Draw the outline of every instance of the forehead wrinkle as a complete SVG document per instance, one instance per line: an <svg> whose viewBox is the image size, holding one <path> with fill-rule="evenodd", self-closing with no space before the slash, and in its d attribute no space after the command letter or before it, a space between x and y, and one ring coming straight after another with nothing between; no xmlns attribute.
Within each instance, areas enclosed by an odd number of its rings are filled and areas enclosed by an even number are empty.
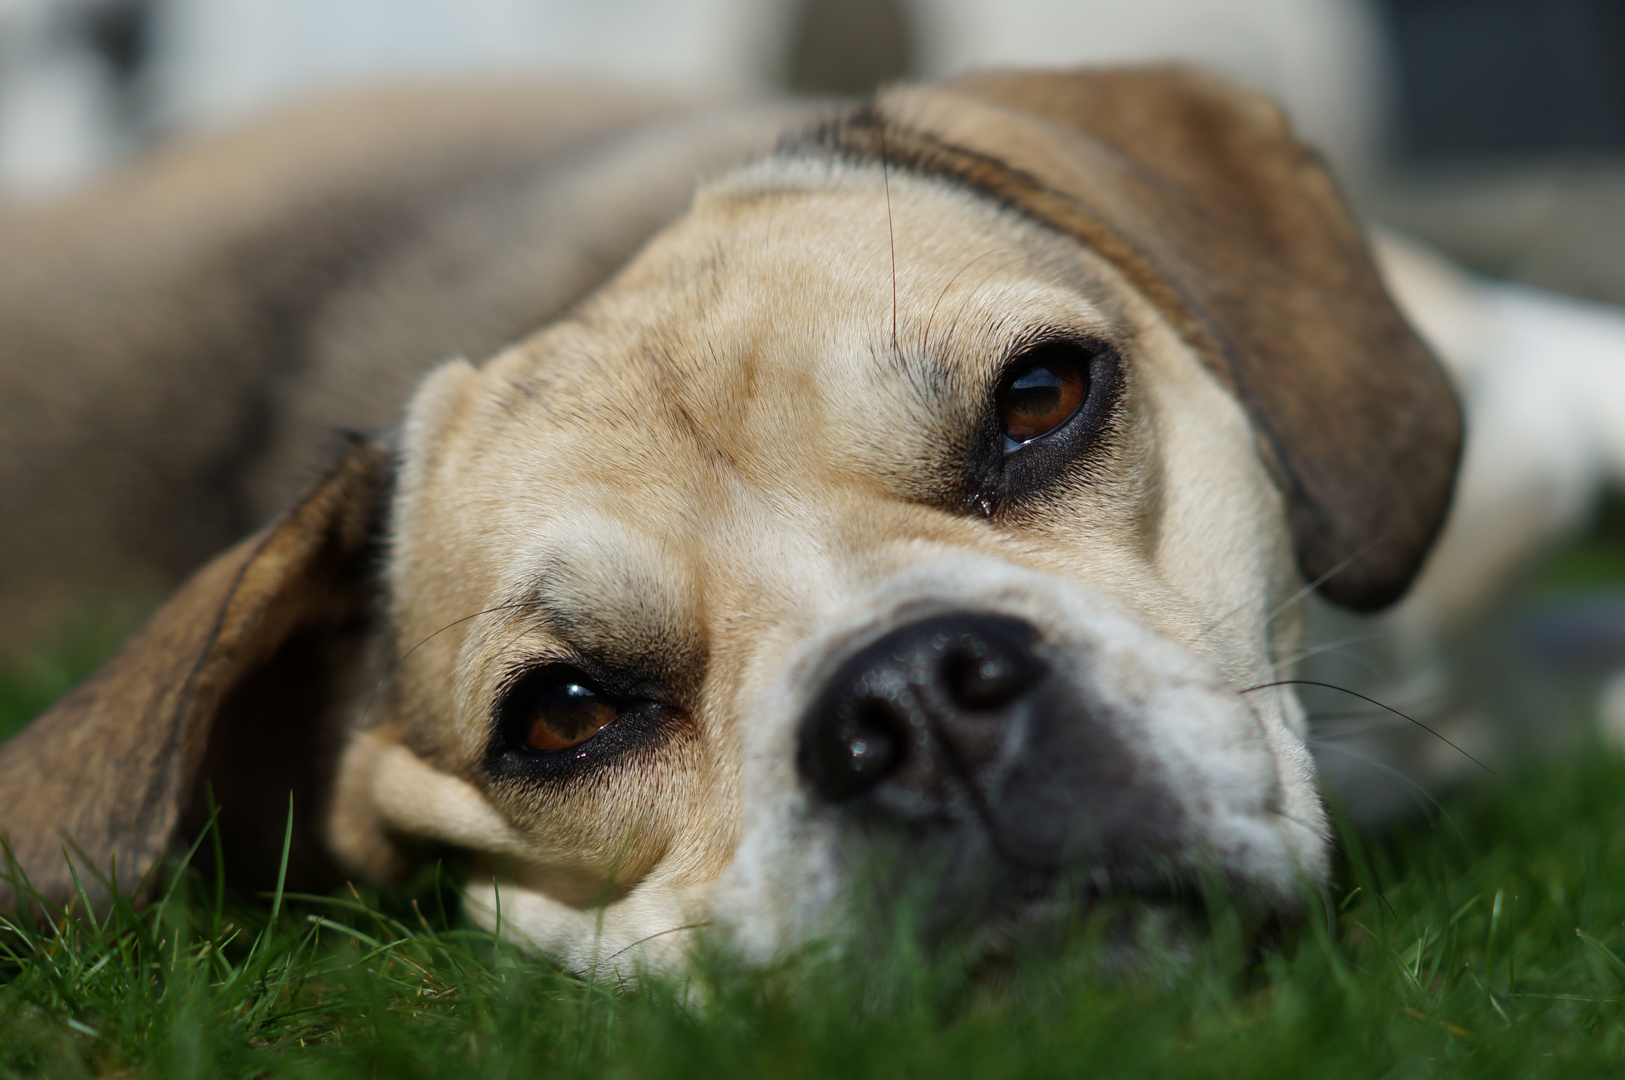
<svg viewBox="0 0 1625 1080"><path fill-rule="evenodd" d="M494 364L489 369L482 404L483 435L508 440L512 427L589 428L598 432L646 427L658 412L647 407L644 394L630 393L629 376L636 376L637 366L623 364L615 353L593 351L590 341L572 339L568 332L578 328L562 324L540 341L528 342L514 359L497 368Z"/></svg>
<svg viewBox="0 0 1625 1080"><path fill-rule="evenodd" d="M929 348L920 334L920 347L891 348L889 342L871 341L867 353L885 360L883 367L897 375L909 395L904 411L911 422L928 429L959 422L965 410L978 410L1001 371L1003 361L1048 335L1089 334L1119 343L1121 329L1086 299L1081 307L1077 296L1047 287L1035 293L1030 280L1022 279L992 288L980 288L957 304L947 328L939 327Z"/></svg>
<svg viewBox="0 0 1625 1080"><path fill-rule="evenodd" d="M774 199L774 212L751 211L731 200L714 200L711 207L726 206L724 228L709 222L710 235L697 237L698 243L673 245L632 277L630 294L585 305L575 321L581 329L614 339L643 338L644 345L614 350L634 361L628 366L652 370L657 385L674 393L655 396L676 407L665 410L683 430L701 435L706 448L740 468L743 460L724 435L741 429L738 420L755 399L763 371L759 362L770 348L782 349L786 344L771 333L783 320L778 308L788 300L772 283L778 277L788 282L822 278L838 289L827 262L782 259L800 245L780 242L782 233L795 231L800 219ZM878 234L864 239L878 259L883 252L885 221L877 218ZM926 372L913 378L923 386L941 388L945 372ZM795 375L806 364L779 365L779 374ZM858 282L847 272L848 288ZM803 310L800 296L792 310ZM868 282L879 290L881 278ZM764 255L771 265L760 267ZM578 403L571 412L584 412ZM733 347L718 348L723 340Z"/></svg>
<svg viewBox="0 0 1625 1080"><path fill-rule="evenodd" d="M538 413L583 424L621 426L642 422L649 414L648 403L667 400L660 394L640 395L628 381L651 376L657 387L697 365L683 362L678 346L690 339L694 313L720 306L729 256L722 236L715 236L694 253L660 259L640 258L623 274L615 287L590 296L567 316L492 361L485 369L498 380L488 392L492 404L503 414ZM600 382L611 394L598 391Z"/></svg>
<svg viewBox="0 0 1625 1080"><path fill-rule="evenodd" d="M740 419L748 414L757 390L759 367L754 349L740 349L741 358L731 366L719 355L713 335L709 335L696 347L704 349L709 368L720 378L701 379L698 364L680 362L668 345L660 348L656 366L660 403L674 425L702 455L712 471L746 472L746 467L736 440L722 437L723 432L740 428ZM707 414L716 418L708 424L702 417Z"/></svg>

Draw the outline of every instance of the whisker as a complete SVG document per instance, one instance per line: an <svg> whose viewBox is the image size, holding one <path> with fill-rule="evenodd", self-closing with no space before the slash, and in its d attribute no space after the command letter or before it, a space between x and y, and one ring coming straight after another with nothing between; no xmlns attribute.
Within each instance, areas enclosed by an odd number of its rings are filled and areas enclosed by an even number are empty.
<svg viewBox="0 0 1625 1080"><path fill-rule="evenodd" d="M443 626L421 640L392 661L381 678L371 691L361 716L361 722L363 726L378 695L386 684L390 681L404 662L421 647L448 630L476 618L497 612L529 606L533 602L529 600L519 600L481 610L455 620Z"/></svg>
<svg viewBox="0 0 1625 1080"><path fill-rule="evenodd" d="M1329 642L1303 648L1298 652L1288 657L1271 663L1266 669L1272 673L1290 665L1317 655L1333 652L1360 665L1374 676L1379 674L1373 665L1357 656L1342 651L1344 646L1381 638L1387 635L1378 632L1347 637Z"/></svg>
<svg viewBox="0 0 1625 1080"><path fill-rule="evenodd" d="M1466 696L1455 688L1447 687L1408 704L1402 703L1402 708L1410 712L1437 707L1441 710L1449 707L1452 699L1456 700L1458 708L1466 703ZM1374 706L1370 708L1357 708L1313 712L1308 714L1308 719L1313 722L1368 718L1386 711L1386 707Z"/></svg>
<svg viewBox="0 0 1625 1080"><path fill-rule="evenodd" d="M1324 835L1321 830L1297 816L1282 810L1277 807L1272 806L1266 808L1267 812L1297 825L1312 835L1320 836Z"/></svg>
<svg viewBox="0 0 1625 1080"><path fill-rule="evenodd" d="M1382 772L1400 784L1422 812L1430 827L1436 827L1434 812L1447 823L1459 838L1464 838L1459 828L1445 807L1415 780L1377 758L1347 746L1311 739L1305 742L1310 748L1332 751L1350 757Z"/></svg>
<svg viewBox="0 0 1625 1080"><path fill-rule="evenodd" d="M891 257L891 282L892 294L891 317L891 340L894 355L900 353L897 337L897 261L892 209L889 187L889 165L885 137L884 123L877 127L888 223L888 235Z"/></svg>
<svg viewBox="0 0 1625 1080"><path fill-rule="evenodd" d="M1374 710L1345 720L1322 723L1319 719L1311 718L1312 729L1318 737L1330 740L1356 740L1372 736L1379 736L1392 731L1402 730L1403 721Z"/></svg>
<svg viewBox="0 0 1625 1080"><path fill-rule="evenodd" d="M1380 677L1379 670L1362 656L1341 647L1330 646L1325 649L1310 650L1302 656L1294 657L1287 661L1283 661L1272 664L1266 673L1274 674L1291 663L1317 655L1329 655L1357 666L1365 673L1375 677Z"/></svg>
<svg viewBox="0 0 1625 1080"><path fill-rule="evenodd" d="M1263 621L1263 625L1267 627L1279 616L1296 604L1333 576L1346 568L1369 551L1377 541L1373 541L1345 558L1312 581L1308 582L1288 599L1268 614ZM1250 606L1249 600L1237 606L1210 624L1195 636L1200 639Z"/></svg>
<svg viewBox="0 0 1625 1080"><path fill-rule="evenodd" d="M1366 715L1364 723L1357 720L1332 730L1315 729L1318 737L1328 741L1351 740L1395 730L1400 730L1403 721L1374 712Z"/></svg>
<svg viewBox="0 0 1625 1080"><path fill-rule="evenodd" d="M1307 719L1312 722L1345 720L1346 719L1361 719L1379 715L1381 711L1374 708L1335 710L1323 712L1312 712L1307 714Z"/></svg>
<svg viewBox="0 0 1625 1080"><path fill-rule="evenodd" d="M1348 694L1367 702L1402 718L1432 735L1474 763L1490 775L1500 775L1496 771L1490 768L1456 744L1427 725L1400 711L1355 691L1332 684L1310 680L1288 679L1259 684L1237 692L1244 694L1275 687L1303 685L1324 688Z"/></svg>
<svg viewBox="0 0 1625 1080"><path fill-rule="evenodd" d="M624 953L647 942L666 935L687 930L703 928L712 925L708 920L674 927L651 934L637 940L620 950L603 959L600 963L608 963Z"/></svg>
<svg viewBox="0 0 1625 1080"><path fill-rule="evenodd" d="M1327 739L1355 739L1394 730L1404 721L1387 713L1385 709L1371 708L1339 710L1307 714L1311 730L1318 736ZM1463 696L1445 691L1403 706L1404 710L1415 717L1419 710L1431 710L1432 714L1427 720L1444 715L1453 708L1461 708L1464 704Z"/></svg>
<svg viewBox="0 0 1625 1080"><path fill-rule="evenodd" d="M1307 717L1311 723L1332 722L1367 719L1384 715L1383 711L1375 708L1367 709L1351 709L1309 713Z"/></svg>

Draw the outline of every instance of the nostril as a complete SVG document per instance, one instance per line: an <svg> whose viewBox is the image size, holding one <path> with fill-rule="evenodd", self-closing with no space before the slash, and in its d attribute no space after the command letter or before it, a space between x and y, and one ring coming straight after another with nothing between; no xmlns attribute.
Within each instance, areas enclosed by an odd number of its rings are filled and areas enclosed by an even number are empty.
<svg viewBox="0 0 1625 1080"><path fill-rule="evenodd" d="M945 657L943 673L945 687L955 704L970 710L990 710L1009 704L1028 690L1042 674L1042 664L1025 645L1013 647L979 636L962 642L961 647Z"/></svg>
<svg viewBox="0 0 1625 1080"><path fill-rule="evenodd" d="M904 742L898 719L883 701L868 700L848 703L805 729L802 769L825 796L834 800L852 798L873 788L902 763Z"/></svg>

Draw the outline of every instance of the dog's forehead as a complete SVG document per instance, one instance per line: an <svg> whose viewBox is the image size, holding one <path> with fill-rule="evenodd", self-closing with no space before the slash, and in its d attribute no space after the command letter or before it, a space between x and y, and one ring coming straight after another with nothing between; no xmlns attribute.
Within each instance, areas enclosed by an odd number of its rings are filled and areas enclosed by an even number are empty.
<svg viewBox="0 0 1625 1080"><path fill-rule="evenodd" d="M615 282L569 318L487 366L481 419L462 433L499 457L522 451L539 469L558 468L537 480L549 484L639 485L641 501L656 483L689 500L695 483L712 484L719 469L764 492L786 494L802 489L794 482L879 483L914 473L985 400L998 364L1039 328L1111 333L1110 298L1080 270L1076 245L949 184L863 167L777 161L702 190L693 212L654 242Z"/></svg>

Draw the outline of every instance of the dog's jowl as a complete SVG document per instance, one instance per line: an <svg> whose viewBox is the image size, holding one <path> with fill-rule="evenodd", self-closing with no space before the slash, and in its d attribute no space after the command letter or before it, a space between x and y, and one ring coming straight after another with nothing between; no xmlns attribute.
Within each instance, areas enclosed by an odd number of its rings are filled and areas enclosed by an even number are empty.
<svg viewBox="0 0 1625 1080"><path fill-rule="evenodd" d="M680 966L701 924L754 958L836 931L875 843L903 844L939 875L932 906L944 923L1014 918L1065 895L1079 907L1116 894L1154 902L1216 882L1289 915L1328 868L1329 837L1297 706L1276 665L1297 648L1296 599L1309 587L1350 608L1376 609L1402 594L1440 526L1455 469L1460 420L1444 376L1392 306L1331 180L1262 99L1202 76L1173 69L979 77L788 123L778 148L716 175L594 291L536 304L533 332L479 363L451 358L422 379L397 428L352 440L339 465L296 506L197 572L109 664L0 752L0 829L47 896L70 890L60 835L129 888L196 825L205 783L221 804L228 867L276 862L289 790L295 791L301 873L391 878L448 846L470 860L467 906L481 922L576 966ZM391 334L373 306L324 308L334 366ZM619 175L701 132L692 120L648 122L631 134ZM475 251L534 243L525 230L485 229ZM388 265L433 262L408 245Z"/></svg>

